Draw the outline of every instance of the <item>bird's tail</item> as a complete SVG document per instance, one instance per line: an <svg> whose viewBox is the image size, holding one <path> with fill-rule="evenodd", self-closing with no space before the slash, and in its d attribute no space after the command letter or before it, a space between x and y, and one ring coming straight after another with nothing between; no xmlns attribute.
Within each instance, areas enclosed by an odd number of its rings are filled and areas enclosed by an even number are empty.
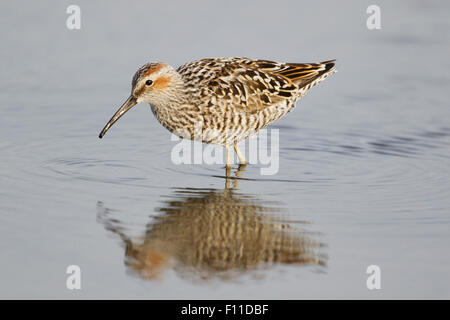
<svg viewBox="0 0 450 320"><path fill-rule="evenodd" d="M335 65L336 60L329 60L318 63L310 64L306 72L304 71L301 77L297 78L297 83L303 93L310 89L312 87L321 82L330 75L336 72Z"/></svg>
<svg viewBox="0 0 450 320"><path fill-rule="evenodd" d="M325 69L324 68L324 73L330 72L332 73L336 72L335 67L334 69L336 60L334 59L332 60L324 61L320 63L320 65L324 65Z"/></svg>

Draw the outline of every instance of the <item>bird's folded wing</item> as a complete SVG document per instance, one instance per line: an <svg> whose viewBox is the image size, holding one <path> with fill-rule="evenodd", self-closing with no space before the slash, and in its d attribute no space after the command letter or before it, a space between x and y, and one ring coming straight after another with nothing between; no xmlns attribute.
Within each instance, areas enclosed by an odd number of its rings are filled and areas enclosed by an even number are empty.
<svg viewBox="0 0 450 320"><path fill-rule="evenodd" d="M191 82L200 87L207 88L210 96L214 95L216 103L232 103L237 108L252 112L258 111L287 100L292 103L292 98L299 98L299 89L315 80L330 69L330 62L306 64L286 63L280 63L264 60L255 60L244 58L224 58L222 59L205 59L192 62L179 68L178 71Z"/></svg>

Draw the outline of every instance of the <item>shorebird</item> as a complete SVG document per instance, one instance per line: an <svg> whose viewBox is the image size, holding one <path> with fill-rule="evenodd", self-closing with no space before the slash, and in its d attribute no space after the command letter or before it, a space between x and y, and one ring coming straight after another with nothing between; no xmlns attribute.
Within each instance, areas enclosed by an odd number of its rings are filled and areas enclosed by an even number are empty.
<svg viewBox="0 0 450 320"><path fill-rule="evenodd" d="M282 117L294 107L296 102L312 87L334 72L335 59L318 63L284 63L244 58L211 58L190 62L176 69L162 62L148 63L138 69L132 80L131 95L112 117L98 136L102 138L108 129L124 114L135 105L142 102L149 103L152 111L159 122L171 132L181 137L224 146L227 151L227 167L230 167L230 149L232 145L241 163L248 163L239 150L237 144Z"/></svg>

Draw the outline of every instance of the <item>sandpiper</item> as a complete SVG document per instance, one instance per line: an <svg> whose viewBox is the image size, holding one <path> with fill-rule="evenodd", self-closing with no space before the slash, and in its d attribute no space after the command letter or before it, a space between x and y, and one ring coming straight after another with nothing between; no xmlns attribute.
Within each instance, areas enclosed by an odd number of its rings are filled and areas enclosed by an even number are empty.
<svg viewBox="0 0 450 320"><path fill-rule="evenodd" d="M294 107L296 102L312 87L334 72L335 59L318 63L282 63L265 60L257 60L245 58L211 58L190 62L175 69L169 65L160 62L144 64L133 76L131 95L108 122L99 135L101 139L108 129L125 113L136 104L143 102L149 103L156 118L165 128L181 137L224 146L227 151L227 168L230 164L230 149L233 145L241 163L247 162L237 147L237 144L282 117Z"/></svg>

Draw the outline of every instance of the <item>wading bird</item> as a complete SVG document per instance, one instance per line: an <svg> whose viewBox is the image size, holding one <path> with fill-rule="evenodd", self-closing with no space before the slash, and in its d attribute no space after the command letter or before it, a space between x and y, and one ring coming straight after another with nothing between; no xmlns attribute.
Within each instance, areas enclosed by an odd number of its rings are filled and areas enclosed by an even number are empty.
<svg viewBox="0 0 450 320"><path fill-rule="evenodd" d="M294 107L296 102L312 87L334 72L335 59L318 63L282 63L264 60L256 60L245 58L214 58L194 61L186 64L176 69L164 63L148 63L141 67L133 76L131 95L108 122L99 135L101 139L108 129L124 114L135 105L142 102L149 103L156 118L165 128L181 137L203 142L217 144L227 148L227 168L230 164L230 149L233 145L241 163L247 162L237 147L237 144L282 117Z"/></svg>

